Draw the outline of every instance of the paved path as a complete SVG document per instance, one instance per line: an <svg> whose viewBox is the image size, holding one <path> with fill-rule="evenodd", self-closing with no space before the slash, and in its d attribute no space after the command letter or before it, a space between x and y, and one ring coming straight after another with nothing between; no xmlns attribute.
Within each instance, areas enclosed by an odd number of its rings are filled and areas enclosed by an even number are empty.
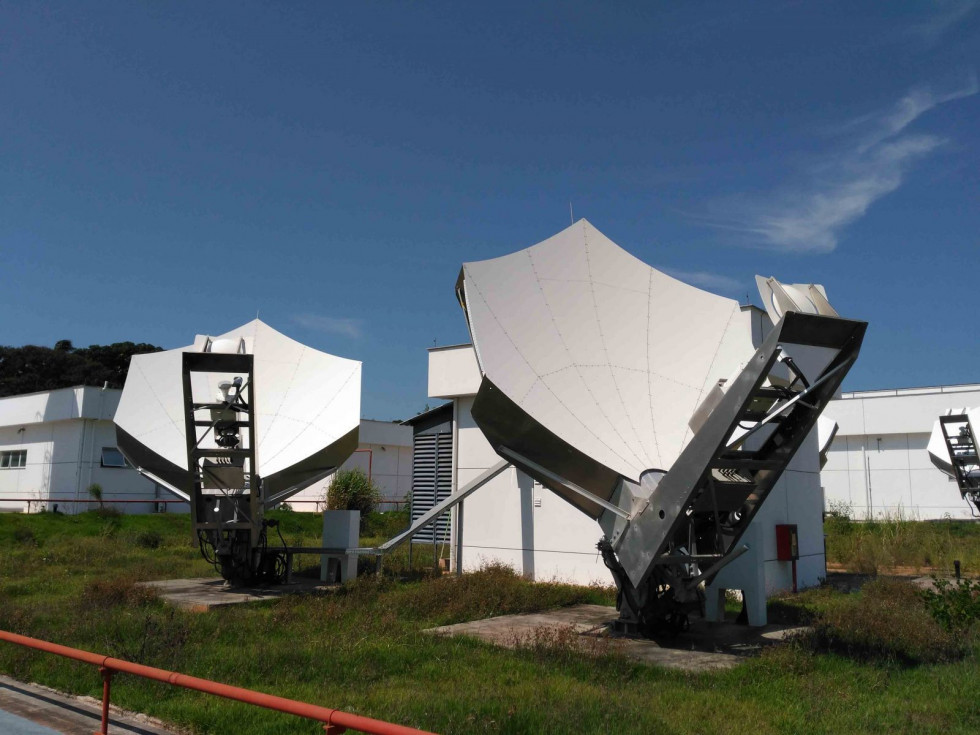
<svg viewBox="0 0 980 735"><path fill-rule="evenodd" d="M0 675L0 733L8 735L91 735L99 730L101 719L101 702L91 698L66 695L48 688L25 683ZM174 731L163 728L160 724L145 716L127 712L111 706L110 717L110 732L114 735L175 735Z"/></svg>
<svg viewBox="0 0 980 735"><path fill-rule="evenodd" d="M0 731L6 735L58 735L58 731L35 723L34 722L0 710Z"/></svg>

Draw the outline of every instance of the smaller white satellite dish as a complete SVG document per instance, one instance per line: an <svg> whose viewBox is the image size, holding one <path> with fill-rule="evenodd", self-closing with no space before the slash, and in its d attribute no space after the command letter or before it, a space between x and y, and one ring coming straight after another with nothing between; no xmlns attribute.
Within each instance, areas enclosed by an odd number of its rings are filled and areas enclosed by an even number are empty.
<svg viewBox="0 0 980 735"><path fill-rule="evenodd" d="M840 315L828 301L824 287L818 284L783 284L773 277L766 278L756 275L756 281L764 307L774 324L778 322L786 312L791 311L802 313L839 317Z"/></svg>

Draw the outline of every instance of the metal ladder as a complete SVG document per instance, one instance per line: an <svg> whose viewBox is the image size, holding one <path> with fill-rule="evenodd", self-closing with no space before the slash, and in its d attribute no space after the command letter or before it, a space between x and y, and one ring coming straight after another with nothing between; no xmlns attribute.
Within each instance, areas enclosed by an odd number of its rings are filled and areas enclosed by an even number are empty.
<svg viewBox="0 0 980 735"><path fill-rule="evenodd" d="M964 414L943 416L939 419L941 428L950 459L954 477L962 496L980 512L980 457L978 457L977 444L968 416Z"/></svg>

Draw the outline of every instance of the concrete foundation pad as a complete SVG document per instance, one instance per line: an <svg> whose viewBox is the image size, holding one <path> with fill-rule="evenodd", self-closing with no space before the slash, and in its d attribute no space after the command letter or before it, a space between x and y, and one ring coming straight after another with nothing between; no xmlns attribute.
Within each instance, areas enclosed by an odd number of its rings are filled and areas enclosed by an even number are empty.
<svg viewBox="0 0 980 735"><path fill-rule="evenodd" d="M287 584L265 585L249 587L226 587L224 580L219 578L195 578L144 582L139 584L156 589L161 597L175 606L193 611L202 612L221 606L274 599L285 595L307 593L328 589L333 585L327 585L315 579L303 579Z"/></svg>
<svg viewBox="0 0 980 735"><path fill-rule="evenodd" d="M689 672L702 672L733 667L746 657L758 654L763 647L779 642L802 628L769 624L762 628L751 628L730 622L715 623L693 620L690 630L668 637L645 639L620 636L611 633L609 626L619 615L614 608L598 605L578 605L572 607L531 614L503 616L430 629L425 632L440 635L466 635L509 648L540 645L571 644L588 654L617 653L646 663Z"/></svg>

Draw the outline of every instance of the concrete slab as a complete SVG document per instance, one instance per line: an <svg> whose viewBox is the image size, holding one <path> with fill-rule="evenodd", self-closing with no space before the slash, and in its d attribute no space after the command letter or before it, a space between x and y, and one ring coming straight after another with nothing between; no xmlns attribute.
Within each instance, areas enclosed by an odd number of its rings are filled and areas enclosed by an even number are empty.
<svg viewBox="0 0 980 735"><path fill-rule="evenodd" d="M28 684L0 675L0 732L12 735L46 735L51 733L69 735L89 735L100 730L101 716L101 701L88 697L76 697L34 684ZM134 735L178 735L178 731L166 728L162 723L149 717L110 706L110 732ZM93 668L93 675L98 675Z"/></svg>
<svg viewBox="0 0 980 735"><path fill-rule="evenodd" d="M221 606L246 603L278 598L284 595L299 594L329 589L334 585L327 585L315 579L300 579L289 584L265 585L250 587L228 587L221 578L193 578L144 582L139 584L156 589L162 598L174 605L191 611L204 612Z"/></svg>
<svg viewBox="0 0 980 735"><path fill-rule="evenodd" d="M614 608L600 605L579 605L535 614L504 616L429 629L429 633L452 636L463 635L475 637L504 647L515 648L539 645L574 645L584 653L618 653L646 663L689 672L699 672L730 668L748 656L757 655L763 647L776 643L802 628L782 625L769 625L762 628L751 628L730 622L714 623L694 620L689 631L656 639L643 639L614 635L608 627L618 615Z"/></svg>

